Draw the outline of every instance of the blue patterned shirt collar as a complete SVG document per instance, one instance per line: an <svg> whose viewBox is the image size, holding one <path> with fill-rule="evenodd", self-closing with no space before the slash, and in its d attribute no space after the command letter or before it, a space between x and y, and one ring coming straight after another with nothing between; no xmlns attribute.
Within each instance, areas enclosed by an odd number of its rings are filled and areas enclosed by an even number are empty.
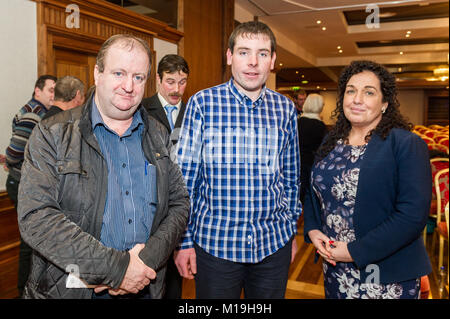
<svg viewBox="0 0 450 319"><path fill-rule="evenodd" d="M266 88L265 83L262 88L259 96L254 103L248 96L243 93L235 86L233 77L231 77L227 84L228 87L231 92L240 103L250 108L261 106L263 102L266 94Z"/></svg>

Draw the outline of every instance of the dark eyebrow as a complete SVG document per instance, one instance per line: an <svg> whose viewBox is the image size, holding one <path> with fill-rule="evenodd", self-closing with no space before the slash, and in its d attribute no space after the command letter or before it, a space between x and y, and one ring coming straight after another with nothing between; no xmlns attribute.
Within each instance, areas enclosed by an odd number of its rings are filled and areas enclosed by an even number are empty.
<svg viewBox="0 0 450 319"><path fill-rule="evenodd" d="M374 89L374 90L378 91L376 87L370 86L366 86L363 88L368 89L366 88ZM350 87L355 88L355 86L354 86L350 84L351 85L347 85L346 87Z"/></svg>

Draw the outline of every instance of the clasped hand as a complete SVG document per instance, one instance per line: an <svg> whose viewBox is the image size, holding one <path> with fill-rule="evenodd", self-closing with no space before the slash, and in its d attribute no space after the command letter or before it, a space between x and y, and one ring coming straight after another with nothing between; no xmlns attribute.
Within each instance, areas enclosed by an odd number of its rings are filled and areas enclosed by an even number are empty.
<svg viewBox="0 0 450 319"><path fill-rule="evenodd" d="M308 234L318 253L323 257L325 261L335 266L337 262L352 262L353 260L348 250L346 242L337 241L333 241L327 236L319 230L310 230Z"/></svg>
<svg viewBox="0 0 450 319"><path fill-rule="evenodd" d="M94 288L95 293L98 293L104 290L108 289L109 294L114 295L122 295L130 293L137 293L150 283L150 280L156 279L156 272L151 268L145 265L139 257L138 255L140 251L144 248L145 244L137 244L129 251L130 257L130 261L126 272L121 284L118 289L112 289L111 287L104 285L100 285Z"/></svg>

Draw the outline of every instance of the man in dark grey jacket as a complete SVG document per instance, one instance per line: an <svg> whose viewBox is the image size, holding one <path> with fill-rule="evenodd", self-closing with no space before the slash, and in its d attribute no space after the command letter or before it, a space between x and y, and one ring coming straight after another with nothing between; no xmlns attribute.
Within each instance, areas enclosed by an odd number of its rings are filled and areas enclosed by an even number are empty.
<svg viewBox="0 0 450 319"><path fill-rule="evenodd" d="M32 133L26 150L19 191L18 212L19 227L24 240L34 249L31 272L24 293L24 298L115 298L120 297L159 298L163 295L166 263L186 226L189 207L189 199L180 170L169 158L170 140L166 128L148 115L141 102L150 68L151 55L147 43L131 35L116 35L107 40L99 51L94 72L96 91L83 106L61 113L41 122Z"/></svg>

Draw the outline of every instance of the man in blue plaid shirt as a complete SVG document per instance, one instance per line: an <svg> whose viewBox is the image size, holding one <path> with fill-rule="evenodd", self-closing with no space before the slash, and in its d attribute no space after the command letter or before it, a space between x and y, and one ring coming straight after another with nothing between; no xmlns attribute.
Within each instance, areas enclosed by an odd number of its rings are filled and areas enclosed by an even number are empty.
<svg viewBox="0 0 450 319"><path fill-rule="evenodd" d="M232 77L229 82L200 91L189 99L178 145L178 161L185 179L191 200L191 208L188 226L178 250L175 254L175 262L182 277L191 279L195 277L197 298L240 298L242 287L246 298L284 298L289 268L297 250L295 242L296 224L301 212L299 197L300 179L300 163L297 130L297 112L292 101L278 93L266 88L265 83L276 61L276 40L270 28L263 23L254 21L241 24L231 33L227 55L227 64L231 65Z"/></svg>

